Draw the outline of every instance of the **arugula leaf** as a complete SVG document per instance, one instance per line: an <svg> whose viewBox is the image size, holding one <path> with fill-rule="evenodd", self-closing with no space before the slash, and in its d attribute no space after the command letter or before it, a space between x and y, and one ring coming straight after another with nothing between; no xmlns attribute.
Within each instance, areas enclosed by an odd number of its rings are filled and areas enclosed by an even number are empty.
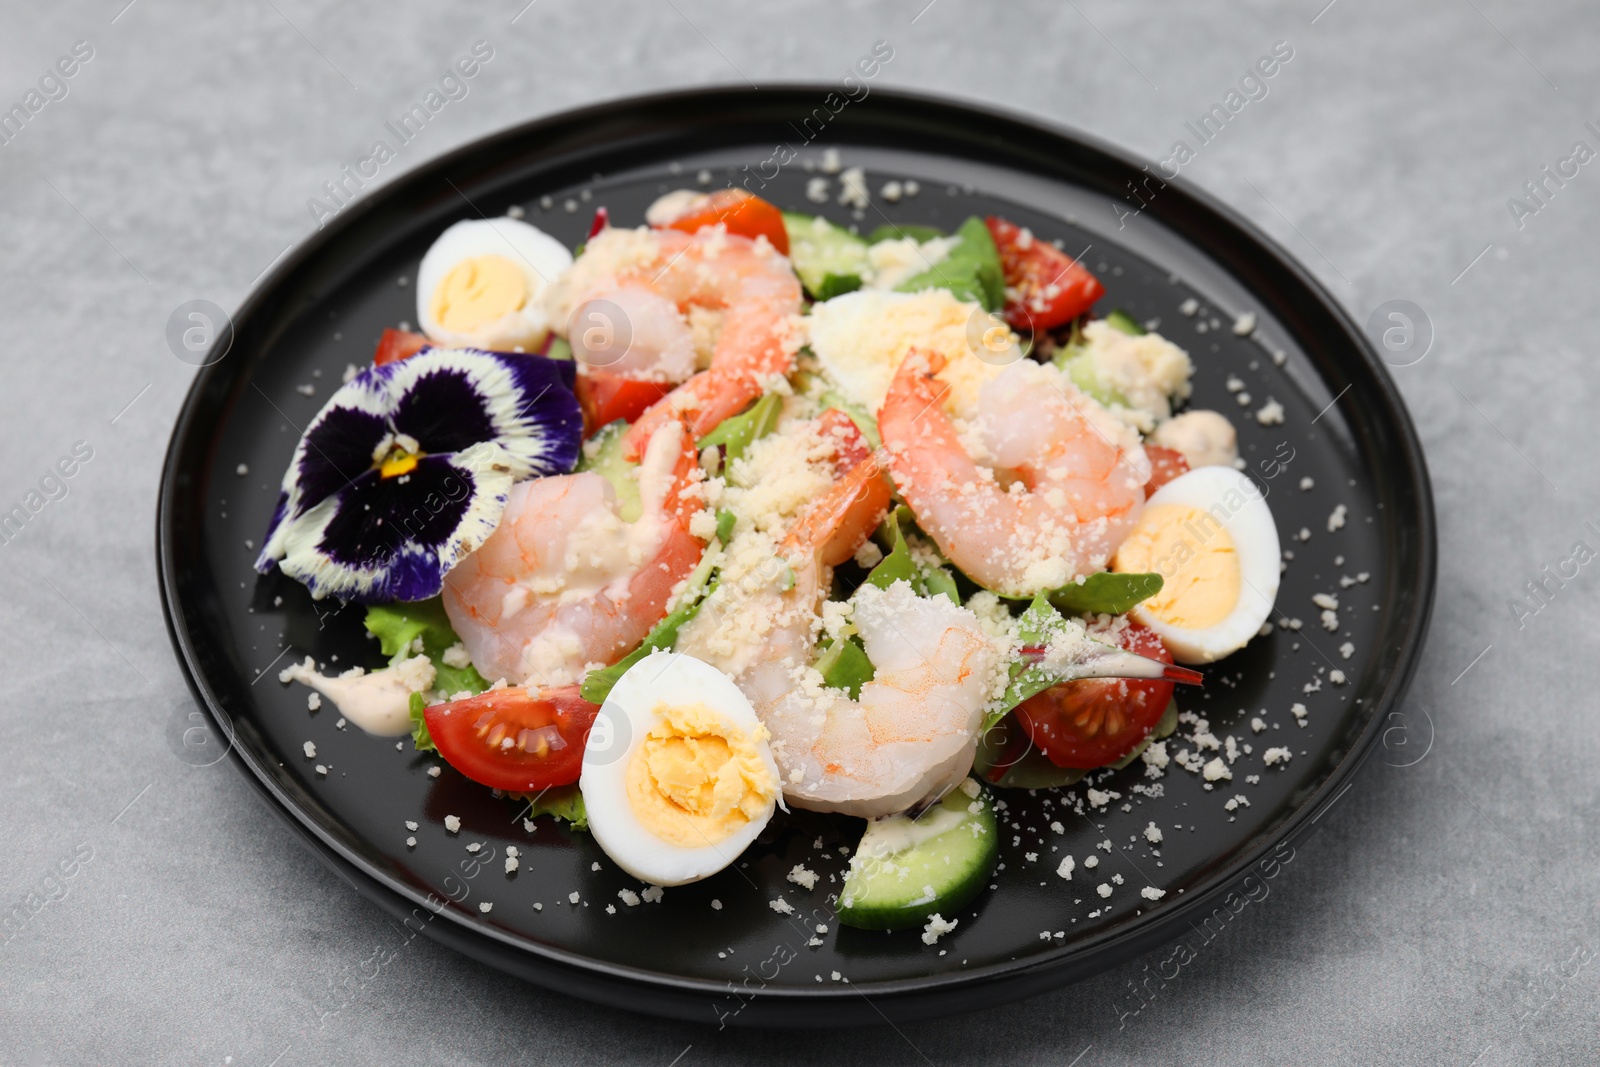
<svg viewBox="0 0 1600 1067"><path fill-rule="evenodd" d="M920 243L945 236L944 232L934 227L916 224L881 225L867 236L866 241L870 245L889 240L897 240L909 237L914 239Z"/></svg>
<svg viewBox="0 0 1600 1067"><path fill-rule="evenodd" d="M1101 572L1087 576L1081 583L1073 583L1045 593L1051 604L1064 613L1070 615L1101 614L1122 615L1142 601L1158 593L1163 585L1163 578L1157 573L1126 573Z"/></svg>
<svg viewBox="0 0 1600 1067"><path fill-rule="evenodd" d="M672 647L682 626L692 619L715 588L714 582L704 590L703 594L684 603L657 623L651 630L642 644L627 656L610 666L590 671L581 683L580 692L583 700L602 705L616 683L629 668L655 650Z"/></svg>
<svg viewBox="0 0 1600 1067"><path fill-rule="evenodd" d="M1019 658L1009 665L1010 680L1004 695L995 707L985 717L984 730L988 731L1000 722L1018 704L1059 682L1059 673L1049 669L1041 663L1031 663ZM1045 593L1035 597L1018 621L1020 638L1024 644L1045 645L1068 623L1050 603Z"/></svg>
<svg viewBox="0 0 1600 1067"><path fill-rule="evenodd" d="M1126 312L1121 309L1114 309L1107 316L1105 320L1108 325L1124 333L1134 336L1141 336L1146 334L1146 330Z"/></svg>
<svg viewBox="0 0 1600 1067"><path fill-rule="evenodd" d="M426 701L421 693L414 692L410 695L409 712L412 727L411 734L416 752L438 751L432 739L425 718Z"/></svg>
<svg viewBox="0 0 1600 1067"><path fill-rule="evenodd" d="M725 420L698 441L699 449L714 446L724 447L727 462L740 458L751 443L776 429L782 406L782 397L775 393L768 393L759 398L752 406L742 413Z"/></svg>
<svg viewBox="0 0 1600 1067"><path fill-rule="evenodd" d="M960 607L961 601L956 581L953 575L946 567L939 566L925 569L919 574L921 590L927 596L944 595Z"/></svg>
<svg viewBox="0 0 1600 1067"><path fill-rule="evenodd" d="M846 399L837 389L830 387L817 394L816 400L824 408L837 408L848 416L856 425L866 439L871 449L875 450L881 447L881 439L875 417L864 408Z"/></svg>
<svg viewBox="0 0 1600 1067"><path fill-rule="evenodd" d="M917 575L917 569L908 547L900 523L910 518L910 509L903 505L890 511L879 533L889 542L890 550L868 575L865 581L879 589L886 589L897 580L913 581Z"/></svg>
<svg viewBox="0 0 1600 1067"><path fill-rule="evenodd" d="M824 683L827 687L846 690L852 699L859 699L861 687L875 676L875 670L860 640L853 636L846 636L827 647L815 664L817 670L822 674Z"/></svg>
<svg viewBox="0 0 1600 1067"><path fill-rule="evenodd" d="M444 662L443 653L460 642L446 615L440 597L422 601L369 606L364 622L367 630L379 638L382 653L390 657L391 666L410 655L413 644L419 636L423 642L423 653L429 657L437 671L434 688L448 695L463 692L477 693L487 689L489 684L473 666L452 667Z"/></svg>
<svg viewBox="0 0 1600 1067"><path fill-rule="evenodd" d="M998 311L1004 305L1004 280L998 250L983 219L975 216L966 220L954 233L961 240L941 262L903 282L897 287L898 291L911 292L934 288L945 288L963 301L976 301L989 311Z"/></svg>
<svg viewBox="0 0 1600 1067"><path fill-rule="evenodd" d="M543 790L536 794L524 794L523 798L531 805L524 818L530 821L543 813L569 823L574 830L588 830L586 807L577 784Z"/></svg>

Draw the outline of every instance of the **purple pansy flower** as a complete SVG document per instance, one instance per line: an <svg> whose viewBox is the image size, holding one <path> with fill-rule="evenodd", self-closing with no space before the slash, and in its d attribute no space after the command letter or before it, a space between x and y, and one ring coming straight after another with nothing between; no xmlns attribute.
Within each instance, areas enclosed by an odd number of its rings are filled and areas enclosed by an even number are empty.
<svg viewBox="0 0 1600 1067"><path fill-rule="evenodd" d="M465 349L428 348L411 358L365 369L337 390L310 424L295 449L256 569L268 574L274 566L306 585L313 595L367 603L420 600L439 594L446 572L483 542L499 523L513 481L571 471L579 459L583 419L574 392L575 364L539 356Z"/></svg>

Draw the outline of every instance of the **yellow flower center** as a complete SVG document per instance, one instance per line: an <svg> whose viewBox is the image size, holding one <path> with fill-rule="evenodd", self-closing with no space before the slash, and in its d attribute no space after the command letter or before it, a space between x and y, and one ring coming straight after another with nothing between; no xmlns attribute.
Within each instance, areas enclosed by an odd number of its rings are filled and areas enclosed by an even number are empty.
<svg viewBox="0 0 1600 1067"><path fill-rule="evenodd" d="M402 448L396 447L380 465L379 470L381 477L390 478L407 474L417 467L422 454L410 452Z"/></svg>

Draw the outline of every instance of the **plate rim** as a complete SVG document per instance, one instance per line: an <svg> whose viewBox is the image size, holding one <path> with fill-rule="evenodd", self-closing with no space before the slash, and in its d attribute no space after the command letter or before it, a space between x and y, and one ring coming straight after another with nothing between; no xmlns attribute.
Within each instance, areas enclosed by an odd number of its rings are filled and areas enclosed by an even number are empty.
<svg viewBox="0 0 1600 1067"><path fill-rule="evenodd" d="M1359 735L1337 763L1277 828L1263 835L1206 878L1207 885L1118 929L1029 958L990 964L971 970L834 987L778 987L756 991L736 1024L837 1025L883 1021L886 1006L901 1020L982 1006L965 1000L979 986L1025 996L1085 978L1175 937L1193 918L1216 907L1268 853L1306 837L1369 757L1389 711L1399 704L1415 675L1430 626L1437 586L1437 527L1431 482L1418 433L1393 378L1349 312L1292 254L1240 213L1198 185L1173 183L1178 195L1269 257L1290 289L1298 287L1338 324L1369 373L1385 409L1375 420L1389 425L1402 447L1397 473L1413 492L1416 566L1396 587L1416 600L1415 625L1409 626ZM157 578L167 630L189 691L230 742L227 760L253 784L270 809L305 841L313 853L367 898L395 916L429 905L426 895L368 864L329 836L233 740L232 724L200 668L175 575L173 528L182 448L201 415L206 388L228 371L221 358L199 368L180 407L163 460L156 514ZM756 101L765 106L786 95L817 99L834 89L816 82L782 81L759 90L725 84L617 97L546 115L488 133L405 170L315 230L254 284L229 321L242 322L267 310L277 290L343 234L390 200L457 169L470 158L509 143L535 141L542 132L669 104L695 111L686 129ZM624 1007L675 1017L727 995L730 983L616 964L553 945L535 944L444 907L449 925L426 924L429 937L490 965L547 986L558 979L569 993L610 1000L620 984L640 997ZM1033 113L916 90L877 86L878 107L942 112L959 123L993 122L1053 144L1088 149L1136 173L1154 162L1095 135ZM870 991L870 1010L841 1011L846 1005L860 1006Z"/></svg>

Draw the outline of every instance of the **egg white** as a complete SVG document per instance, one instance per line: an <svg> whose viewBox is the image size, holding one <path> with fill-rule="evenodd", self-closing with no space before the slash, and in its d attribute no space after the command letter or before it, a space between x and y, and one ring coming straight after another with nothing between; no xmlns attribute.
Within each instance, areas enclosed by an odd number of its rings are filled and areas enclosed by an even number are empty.
<svg viewBox="0 0 1600 1067"><path fill-rule="evenodd" d="M729 865L751 844L767 824L776 805L776 797L763 814L720 842L690 848L674 845L656 836L638 819L628 799L626 783L627 766L653 726L657 706L699 704L713 711L728 727L749 736L762 726L748 699L724 673L705 662L681 653L657 651L639 661L620 678L603 704L586 745L580 782L590 830L604 852L628 874L654 885L675 886L703 879ZM755 743L776 784L779 780L777 767L765 739Z"/></svg>
<svg viewBox="0 0 1600 1067"><path fill-rule="evenodd" d="M497 219L462 220L452 225L439 236L422 259L417 276L417 319L423 333L440 346L533 351L543 344L552 328L544 301L545 292L573 263L572 255L559 241L526 222L504 216ZM452 269L465 260L485 255L501 256L522 271L527 297L522 307L472 331L447 330L435 320L431 308L436 290Z"/></svg>
<svg viewBox="0 0 1600 1067"><path fill-rule="evenodd" d="M1274 520L1260 487L1242 472L1230 467L1211 466L1194 469L1163 485L1149 499L1145 506L1180 505L1210 512L1227 531L1234 544L1240 570L1241 584L1238 602L1226 618L1205 628L1184 628L1161 620L1140 604L1129 613L1139 622L1155 631L1179 663L1198 664L1214 662L1245 646L1259 631L1272 612L1280 582L1280 545Z"/></svg>

